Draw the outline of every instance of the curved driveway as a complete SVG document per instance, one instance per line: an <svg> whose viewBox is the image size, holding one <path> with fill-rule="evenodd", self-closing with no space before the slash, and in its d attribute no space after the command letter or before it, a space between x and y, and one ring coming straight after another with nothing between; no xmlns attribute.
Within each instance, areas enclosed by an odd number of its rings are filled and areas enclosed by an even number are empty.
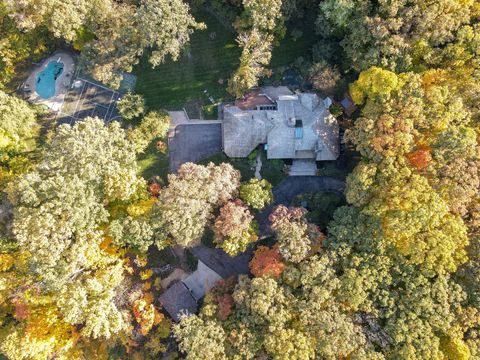
<svg viewBox="0 0 480 360"><path fill-rule="evenodd" d="M260 227L260 234L264 237L269 236L271 233L269 227L268 215L270 214L274 207L281 204L289 206L297 195L304 193L327 192L332 192L344 196L345 186L345 182L336 178L323 176L290 176L285 179L273 189L274 202L268 206L256 216L258 222Z"/></svg>

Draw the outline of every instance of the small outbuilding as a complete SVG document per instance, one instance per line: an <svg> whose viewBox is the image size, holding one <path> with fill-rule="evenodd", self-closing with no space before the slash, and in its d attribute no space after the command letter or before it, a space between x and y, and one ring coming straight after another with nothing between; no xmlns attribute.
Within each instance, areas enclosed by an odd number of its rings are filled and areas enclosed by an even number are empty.
<svg viewBox="0 0 480 360"><path fill-rule="evenodd" d="M198 305L196 300L190 291L186 286L183 281L179 281L174 284L168 288L165 292L160 295L159 300L163 307L168 313L174 321L178 322L182 314L188 315L189 314L195 314L198 309Z"/></svg>
<svg viewBox="0 0 480 360"><path fill-rule="evenodd" d="M249 262L253 254L254 247L251 247L246 251L234 257L230 256L220 249L214 249L202 245L189 249L198 260L197 269L186 278L175 283L159 296L159 300L163 307L168 313L174 321L178 322L182 314L195 314L198 310L198 301L202 299L205 295L219 280L243 274L249 274Z"/></svg>

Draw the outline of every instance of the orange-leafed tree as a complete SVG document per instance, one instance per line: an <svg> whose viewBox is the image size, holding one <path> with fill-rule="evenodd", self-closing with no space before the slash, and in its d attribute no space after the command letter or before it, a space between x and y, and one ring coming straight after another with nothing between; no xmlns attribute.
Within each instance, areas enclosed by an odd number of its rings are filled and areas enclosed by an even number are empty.
<svg viewBox="0 0 480 360"><path fill-rule="evenodd" d="M256 277L263 277L265 276L277 278L281 275L284 270L285 266L278 248L278 245L274 245L271 249L265 246L260 246L255 252L254 256L249 264L252 274Z"/></svg>
<svg viewBox="0 0 480 360"><path fill-rule="evenodd" d="M133 313L135 318L137 322L140 326L140 333L145 336L152 328L154 326L160 323L164 319L164 315L158 311L158 310L151 302L149 297L143 297L143 298L136 300L133 305Z"/></svg>
<svg viewBox="0 0 480 360"><path fill-rule="evenodd" d="M211 304L216 305L216 316L223 321L227 320L228 317L232 312L234 308L234 300L232 296L234 290L237 283L237 277L230 277L230 278L219 280L212 289L210 289L205 298L204 302L207 304Z"/></svg>
<svg viewBox="0 0 480 360"><path fill-rule="evenodd" d="M420 146L415 150L407 154L406 155L407 158L410 164L418 170L422 170L422 169L426 168L432 159L431 152L430 148L427 146Z"/></svg>

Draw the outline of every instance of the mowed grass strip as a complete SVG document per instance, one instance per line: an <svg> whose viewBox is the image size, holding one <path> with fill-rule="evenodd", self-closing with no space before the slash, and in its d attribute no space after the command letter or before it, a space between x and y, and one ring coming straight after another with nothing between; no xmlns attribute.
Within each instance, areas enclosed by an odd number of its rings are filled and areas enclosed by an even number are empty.
<svg viewBox="0 0 480 360"><path fill-rule="evenodd" d="M210 103L204 92L205 88L216 102L224 99L228 96L225 90L228 78L237 67L239 63L240 50L235 40L236 35L231 29L227 29L210 14L204 10L198 10L193 13L196 20L207 24L207 29L195 31L191 37L190 45L185 50L178 61L174 62L170 59L163 64L153 69L145 56L134 70L134 74L138 77L135 91L144 96L148 108L152 110L164 109L169 110L180 110L186 102L194 100L202 100L206 104ZM224 84L218 83L221 78Z"/></svg>

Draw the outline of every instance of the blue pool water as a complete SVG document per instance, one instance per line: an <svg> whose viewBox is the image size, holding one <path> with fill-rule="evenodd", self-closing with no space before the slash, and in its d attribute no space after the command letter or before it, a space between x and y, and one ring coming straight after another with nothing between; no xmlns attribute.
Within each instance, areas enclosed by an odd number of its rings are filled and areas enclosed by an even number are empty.
<svg viewBox="0 0 480 360"><path fill-rule="evenodd" d="M64 64L61 62L54 61L50 61L47 66L44 70L37 74L36 79L36 86L35 90L42 98L47 99L55 95L55 82L59 75L63 72Z"/></svg>

